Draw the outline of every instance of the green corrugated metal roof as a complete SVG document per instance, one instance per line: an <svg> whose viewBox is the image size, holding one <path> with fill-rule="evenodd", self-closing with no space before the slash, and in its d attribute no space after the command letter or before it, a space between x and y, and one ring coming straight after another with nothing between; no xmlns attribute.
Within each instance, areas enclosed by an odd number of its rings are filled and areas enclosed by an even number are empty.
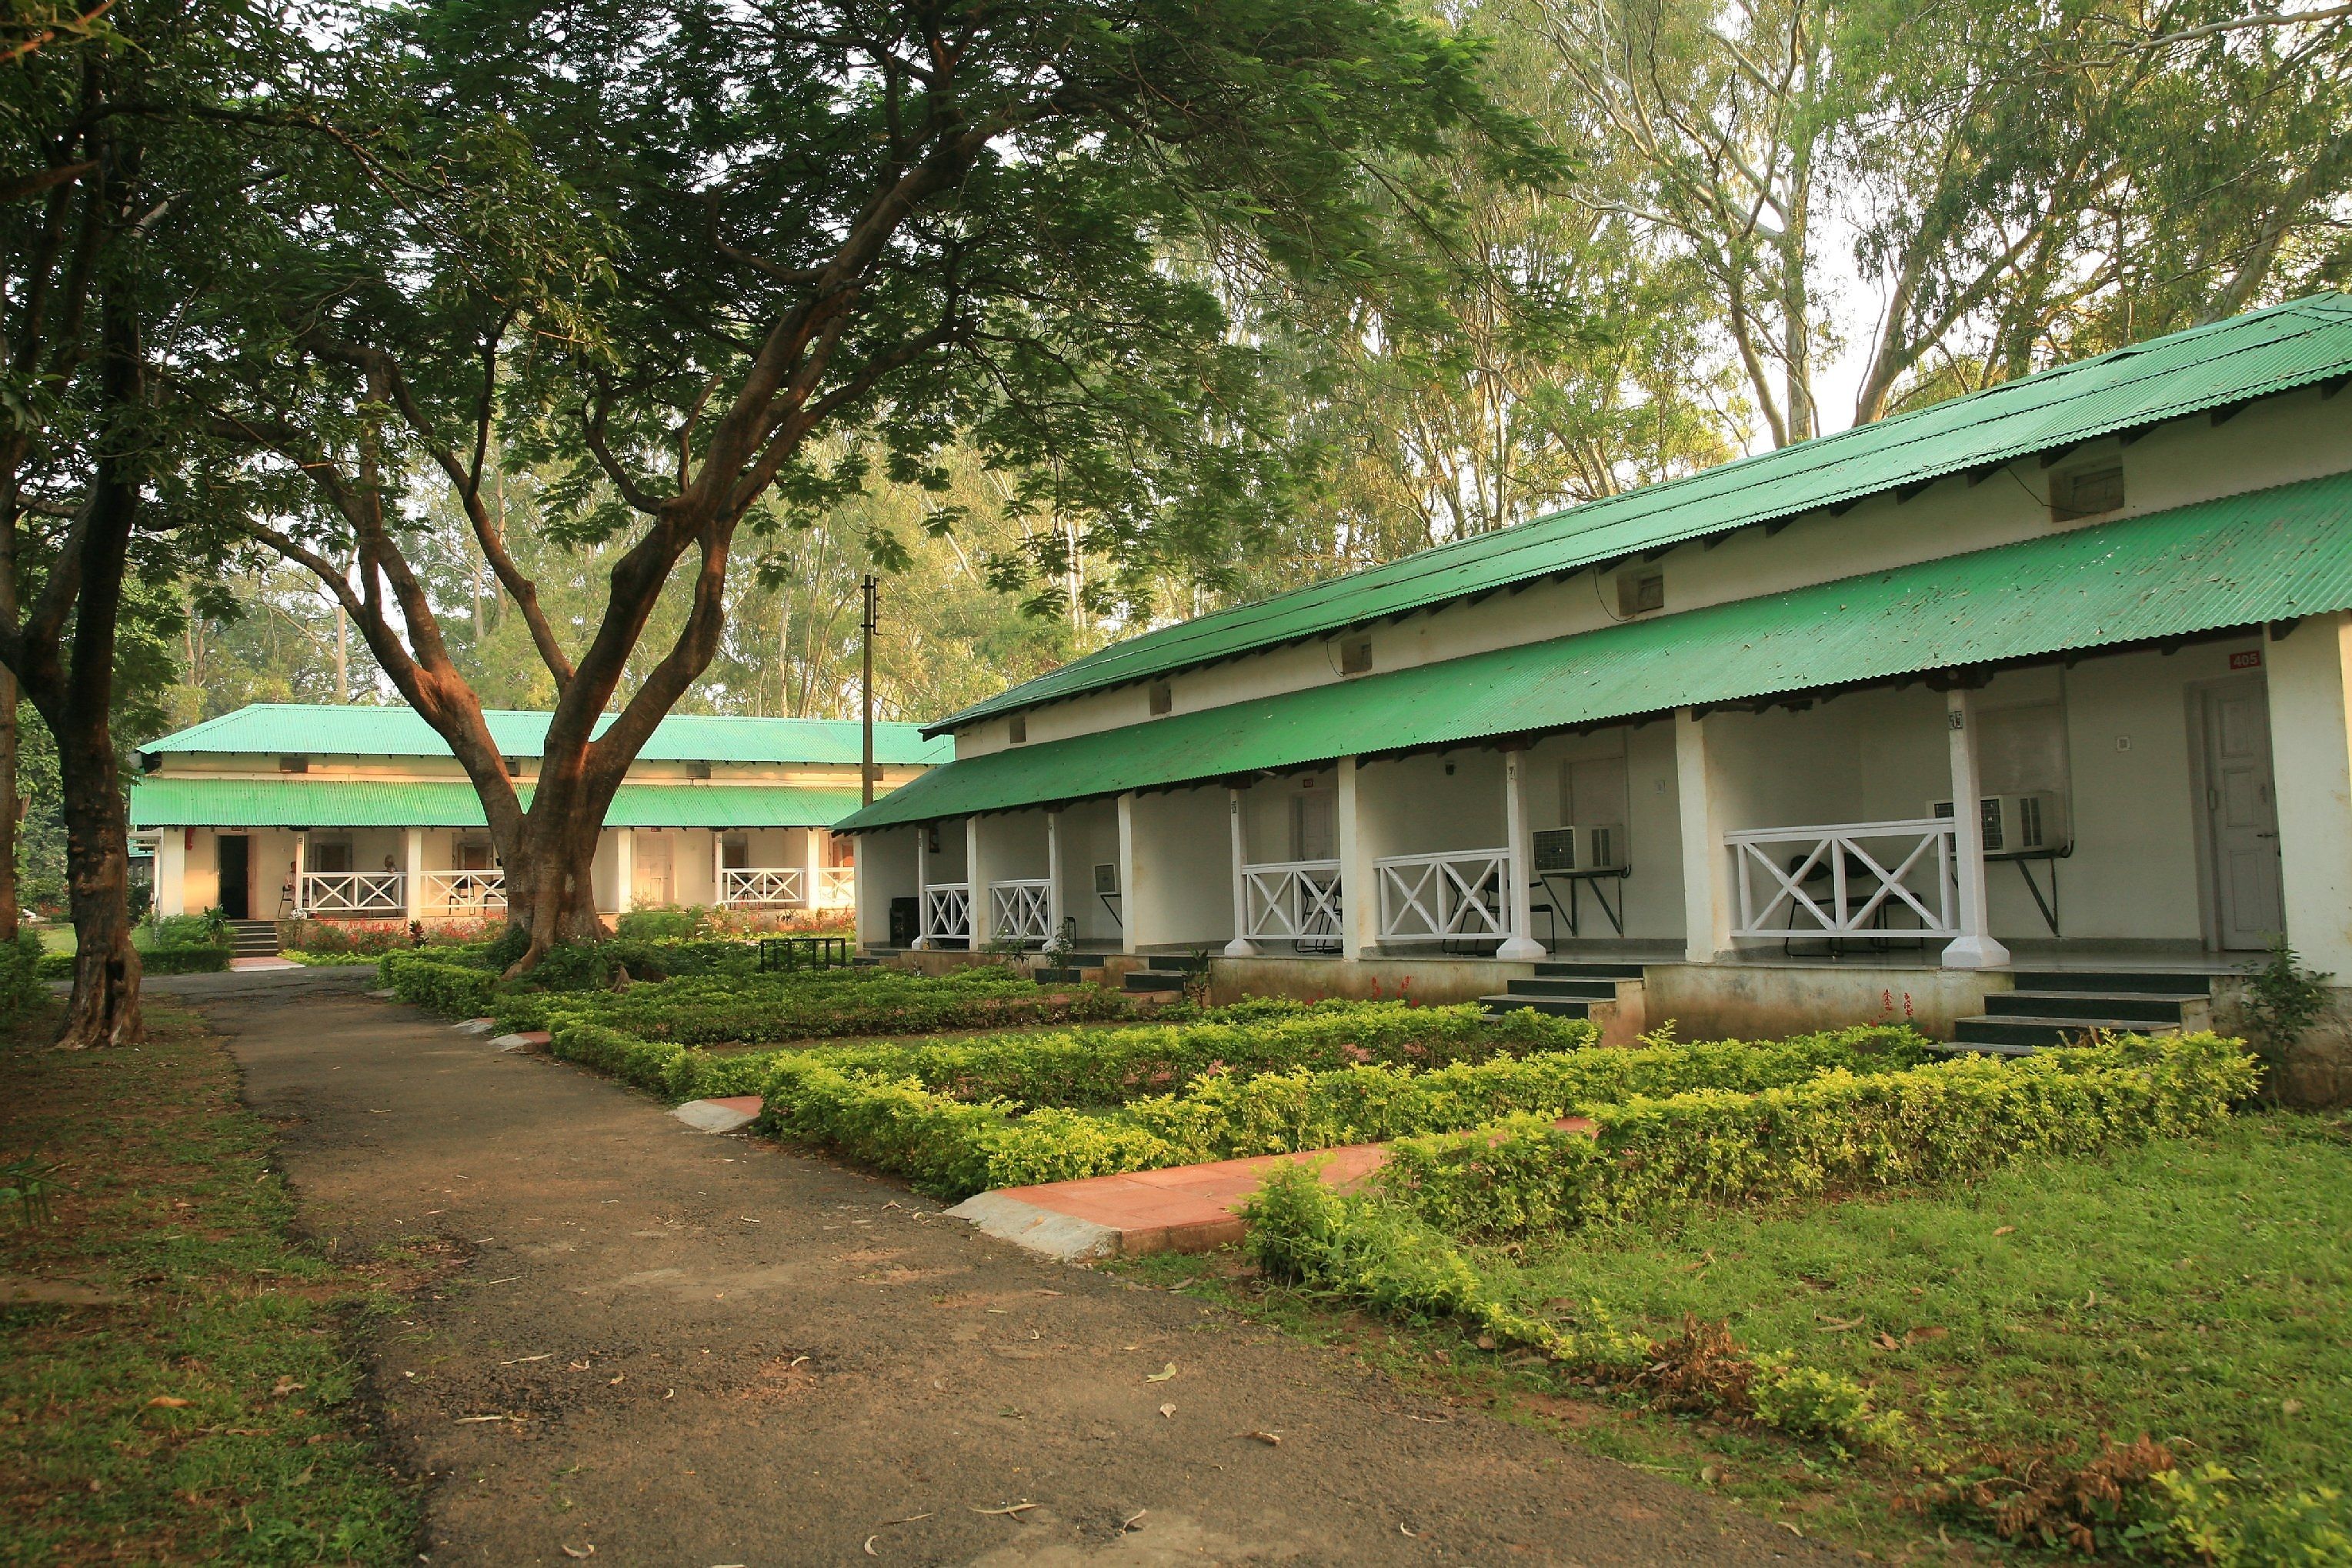
<svg viewBox="0 0 2352 1568"><path fill-rule="evenodd" d="M1355 755L1537 731L1947 668L2189 634L2352 607L2352 473L2250 493L1879 573L1053 742L1012 748L935 768L841 825L855 829L1246 773Z"/></svg>
<svg viewBox="0 0 2352 1568"><path fill-rule="evenodd" d="M450 756L446 743L412 710L404 706L255 704L166 736L142 748L150 752L298 753L329 755ZM857 764L861 759L861 729L856 721L673 714L661 721L640 756L644 760L769 763ZM951 742L926 738L914 724L881 723L876 726L877 761L892 765L926 765L946 761L952 753ZM484 718L503 755L541 756L551 714L537 711L488 710Z"/></svg>
<svg viewBox="0 0 2352 1568"><path fill-rule="evenodd" d="M464 782L407 782L302 778L222 779L161 774L134 780L129 801L132 826L481 827L486 819L474 788ZM758 785L684 784L622 785L605 819L610 827L721 827L828 826L858 808L859 792ZM525 785L520 793L527 803L531 791Z"/></svg>
<svg viewBox="0 0 2352 1568"><path fill-rule="evenodd" d="M1151 677L1559 573L1844 502L2317 382L2352 372L2352 297L2329 293L2143 342L1908 414L1633 490L1256 603L1144 634L1108 647L927 727L935 731L989 715Z"/></svg>

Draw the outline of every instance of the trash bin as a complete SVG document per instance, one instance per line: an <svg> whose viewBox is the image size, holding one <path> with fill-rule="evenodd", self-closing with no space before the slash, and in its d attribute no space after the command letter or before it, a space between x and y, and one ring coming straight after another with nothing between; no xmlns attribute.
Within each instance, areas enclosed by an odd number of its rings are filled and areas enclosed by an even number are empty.
<svg viewBox="0 0 2352 1568"><path fill-rule="evenodd" d="M888 942L893 948L910 948L919 934L919 900L913 897L900 897L890 900L888 913Z"/></svg>

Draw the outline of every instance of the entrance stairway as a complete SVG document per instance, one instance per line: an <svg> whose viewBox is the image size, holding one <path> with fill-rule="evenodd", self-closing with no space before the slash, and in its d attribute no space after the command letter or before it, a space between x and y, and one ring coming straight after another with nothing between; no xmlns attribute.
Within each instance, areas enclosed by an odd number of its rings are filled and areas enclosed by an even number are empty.
<svg viewBox="0 0 2352 1568"><path fill-rule="evenodd" d="M278 957L281 952L277 922L270 920L234 920L229 921L233 958Z"/></svg>
<svg viewBox="0 0 2352 1568"><path fill-rule="evenodd" d="M1546 1015L1577 1018L1588 1018L1592 1003L1616 1000L1618 982L1643 978L1643 966L1638 963L1598 961L1562 961L1536 963L1533 977L1510 980L1505 993L1480 997L1486 1016L1493 1018L1529 1006Z"/></svg>
<svg viewBox="0 0 2352 1568"><path fill-rule="evenodd" d="M2070 1043L2087 1031L2172 1035L2210 1023L2210 977L2176 972L2085 971L2019 971L2013 990L1988 994L1984 1016L1957 1019L1951 1050L2009 1055L2029 1054L2039 1047Z"/></svg>
<svg viewBox="0 0 2352 1568"><path fill-rule="evenodd" d="M1148 967L1129 972L1124 978L1123 986L1126 991L1136 993L1160 993L1181 991L1190 975L1205 971L1210 966L1208 958L1172 954L1154 954L1150 957Z"/></svg>

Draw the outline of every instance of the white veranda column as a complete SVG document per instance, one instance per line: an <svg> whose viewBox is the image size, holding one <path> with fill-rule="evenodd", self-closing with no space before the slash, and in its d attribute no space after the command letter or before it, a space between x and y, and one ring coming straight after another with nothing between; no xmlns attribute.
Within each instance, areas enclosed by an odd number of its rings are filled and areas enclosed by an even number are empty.
<svg viewBox="0 0 2352 1568"><path fill-rule="evenodd" d="M1339 894L1343 955L1351 961L1363 957L1377 942L1378 900L1371 847L1361 820L1360 768L1354 756L1338 761L1337 832L1340 876Z"/></svg>
<svg viewBox="0 0 2352 1568"><path fill-rule="evenodd" d="M615 883L614 913L627 913L633 908L634 858L634 829L622 828L615 833Z"/></svg>
<svg viewBox="0 0 2352 1568"><path fill-rule="evenodd" d="M725 829L715 828L710 830L710 857L712 900L714 904L724 906L729 902L727 896L724 862L724 847Z"/></svg>
<svg viewBox="0 0 2352 1568"><path fill-rule="evenodd" d="M1546 950L1532 938L1531 850L1526 799L1522 749L1504 752L1507 859L1508 935L1496 950L1497 958L1513 961L1536 961L1547 956Z"/></svg>
<svg viewBox="0 0 2352 1568"><path fill-rule="evenodd" d="M413 826L404 829L404 912L406 919L415 922L424 913L424 829Z"/></svg>
<svg viewBox="0 0 2352 1568"><path fill-rule="evenodd" d="M154 908L158 916L178 916L185 913L185 862L187 843L195 829L184 826L163 828L159 836L156 860Z"/></svg>
<svg viewBox="0 0 2352 1568"><path fill-rule="evenodd" d="M928 846L934 826L928 822L915 823L918 915L915 938L910 946L915 950L927 950L929 944L929 854Z"/></svg>
<svg viewBox="0 0 2352 1568"><path fill-rule="evenodd" d="M813 910L821 903L821 879L824 858L820 828L812 826L804 829L803 865L803 905Z"/></svg>
<svg viewBox="0 0 2352 1568"><path fill-rule="evenodd" d="M1957 686L1947 692L1947 729L1949 744L1959 935L1942 951L1941 963L1948 968L1977 969L2004 967L2011 961L2008 951L1990 935L1979 775L1970 692Z"/></svg>
<svg viewBox="0 0 2352 1568"><path fill-rule="evenodd" d="M2305 967L2334 975L2336 988L2352 984L2352 616L2312 615L2267 640L2264 647L2285 934Z"/></svg>
<svg viewBox="0 0 2352 1568"><path fill-rule="evenodd" d="M1118 901L1120 911L1120 948L1123 954L1136 954L1139 950L1134 893L1137 868L1136 852L1135 796L1131 790L1117 796L1118 848L1117 852Z"/></svg>
<svg viewBox="0 0 2352 1568"><path fill-rule="evenodd" d="M1730 948L1732 883L1729 858L1725 842L1725 792L1716 775L1717 760L1706 719L1685 708L1675 714L1676 784L1683 868L1686 962L1710 963Z"/></svg>
<svg viewBox="0 0 2352 1568"><path fill-rule="evenodd" d="M989 895L981 860L982 832L980 816L974 815L965 818L966 853L965 859L971 951L977 952L990 940Z"/></svg>
<svg viewBox="0 0 2352 1568"><path fill-rule="evenodd" d="M307 868L307 829L295 834L293 869L293 914L297 919L306 916L307 888L305 879Z"/></svg>
<svg viewBox="0 0 2352 1568"><path fill-rule="evenodd" d="M1240 787L1229 787L1230 858L1234 936L1223 951L1226 956L1243 958L1257 956L1259 951L1248 938L1248 896L1244 869L1247 860L1244 796Z"/></svg>
<svg viewBox="0 0 2352 1568"><path fill-rule="evenodd" d="M1059 809L1048 809L1045 814L1047 882L1048 943L1058 942L1063 930L1065 914L1063 840L1060 830L1061 815Z"/></svg>

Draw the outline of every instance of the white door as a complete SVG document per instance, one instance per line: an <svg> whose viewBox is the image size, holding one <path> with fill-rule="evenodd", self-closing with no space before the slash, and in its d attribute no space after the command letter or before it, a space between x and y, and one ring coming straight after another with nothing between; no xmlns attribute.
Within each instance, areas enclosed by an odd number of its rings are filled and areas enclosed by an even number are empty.
<svg viewBox="0 0 2352 1568"><path fill-rule="evenodd" d="M2223 949L2261 949L2284 929L2278 837L2265 682L2257 675L2217 684L2204 690L2202 706L2206 818L2215 900L2215 926Z"/></svg>
<svg viewBox="0 0 2352 1568"><path fill-rule="evenodd" d="M639 909L667 906L674 902L673 890L674 839L670 834L636 834L633 848L634 869L631 902Z"/></svg>

